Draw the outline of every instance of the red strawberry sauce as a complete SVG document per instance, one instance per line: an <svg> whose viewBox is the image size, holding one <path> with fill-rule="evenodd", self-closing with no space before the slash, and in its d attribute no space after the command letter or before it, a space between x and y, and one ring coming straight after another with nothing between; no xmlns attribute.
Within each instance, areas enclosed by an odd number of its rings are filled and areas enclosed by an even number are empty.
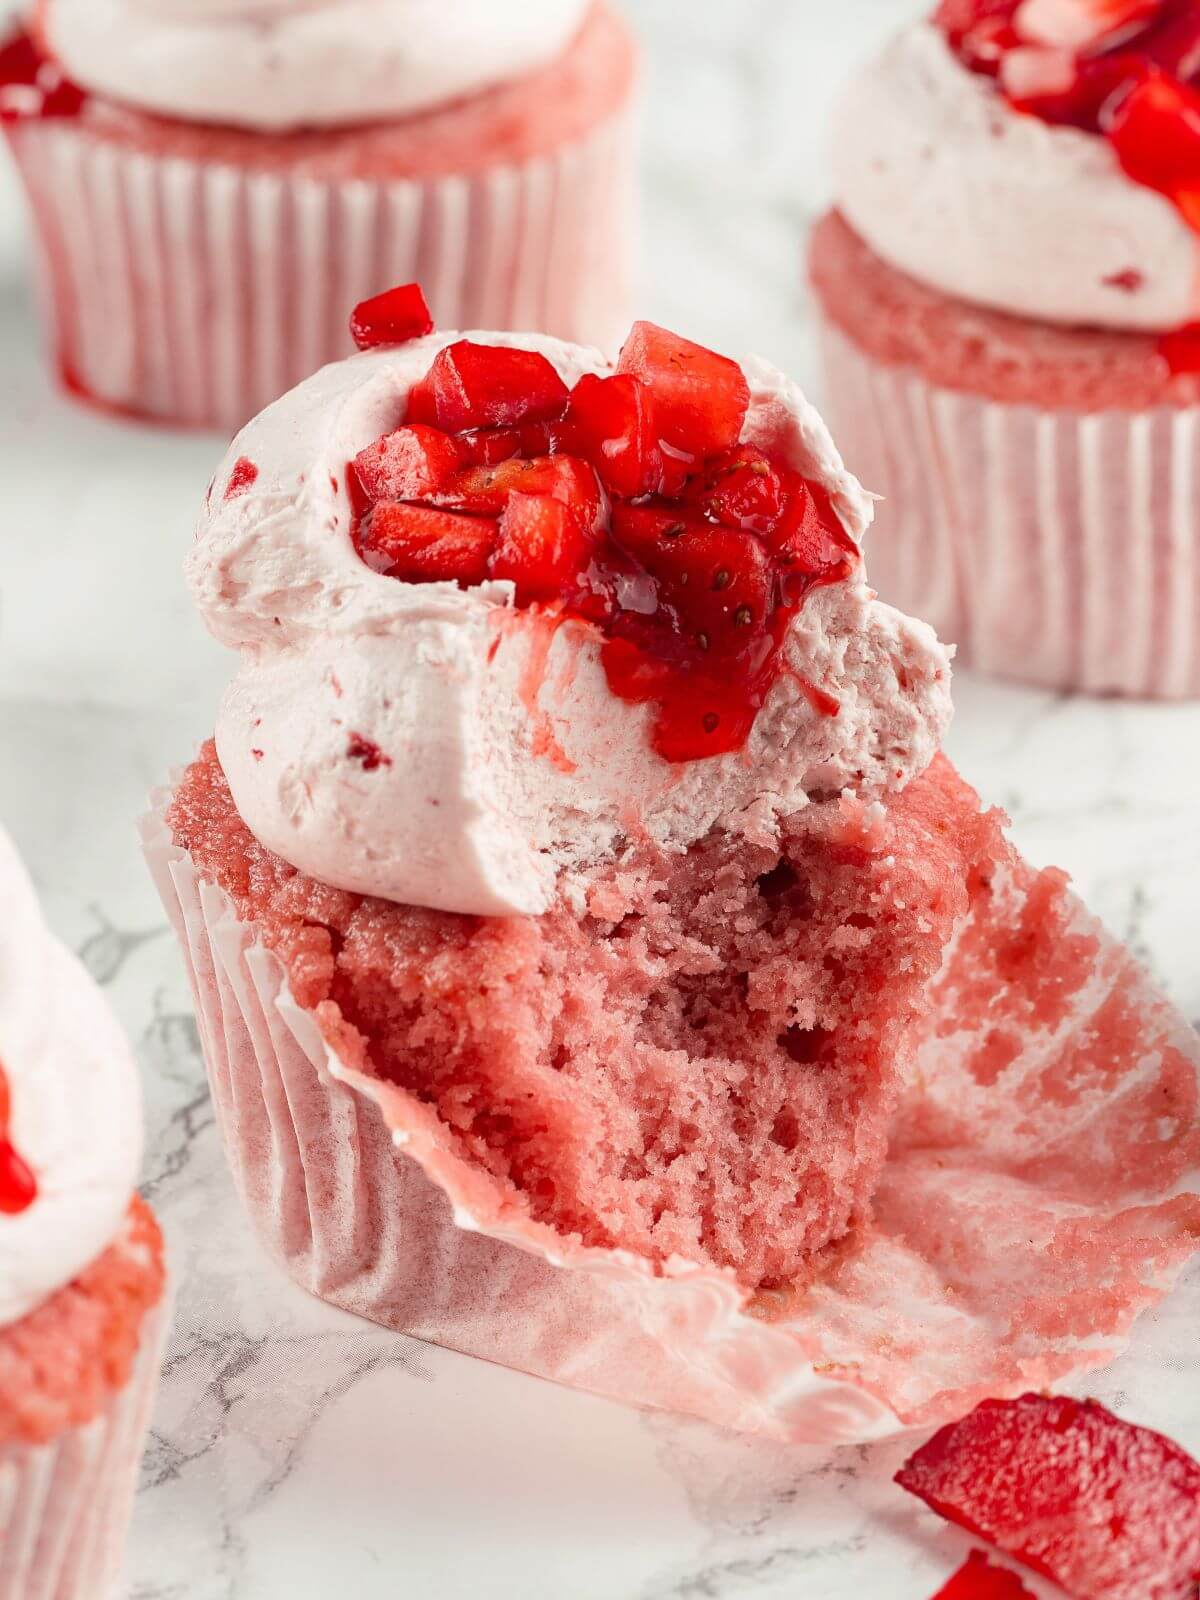
<svg viewBox="0 0 1200 1600"><path fill-rule="evenodd" d="M519 606L591 624L604 636L601 657L611 691L625 701L656 706L653 746L668 761L688 761L741 749L771 687L784 669L782 645L790 622L814 587L846 579L858 555L823 489L763 450L740 443L751 395L738 364L647 322L633 328L613 376L586 375L570 391L551 363L536 352L459 341L441 350L411 393L404 425L360 452L348 468L358 551L370 567L407 582L511 580ZM801 688L820 714L837 715L838 703L814 685Z"/></svg>
<svg viewBox="0 0 1200 1600"><path fill-rule="evenodd" d="M1023 29L1022 0L943 0L935 16L961 61L971 70L995 78L1014 107L1048 122L1072 126L1108 139L1130 178L1169 197L1194 230L1200 231L1200 6L1195 0L1076 0L1077 11L1091 23L1088 41L1068 52L1030 37ZM1192 327L1167 337L1162 352L1174 372L1200 370L1200 328ZM1017 52L1020 74L1008 70Z"/></svg>
<svg viewBox="0 0 1200 1600"><path fill-rule="evenodd" d="M9 1119L10 1111L8 1082L2 1067L0 1067L0 1215L17 1215L27 1210L37 1198L37 1184L33 1173L11 1143L9 1136Z"/></svg>

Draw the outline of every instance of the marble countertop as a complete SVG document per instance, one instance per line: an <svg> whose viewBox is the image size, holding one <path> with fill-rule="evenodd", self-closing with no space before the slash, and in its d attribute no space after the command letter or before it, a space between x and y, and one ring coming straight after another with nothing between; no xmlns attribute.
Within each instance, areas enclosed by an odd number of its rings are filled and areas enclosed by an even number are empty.
<svg viewBox="0 0 1200 1600"><path fill-rule="evenodd" d="M727 1597L927 1600L962 1557L966 1542L889 1485L904 1444L823 1455L720 1434L698 1423L644 1415L373 1329L307 1300L260 1254L236 1205L219 1150L180 961L138 855L133 827L147 792L207 732L229 664L201 632L181 583L180 560L220 441L122 426L68 405L53 392L39 362L15 184L0 167L0 483L0 812L28 860L52 921L107 989L141 1052L148 1111L147 1191L168 1229L179 1289L176 1326L142 1480L129 1564L131 1600L393 1600L399 1593L417 1600L723 1600ZM758 348L807 377L812 365L797 268L801 231L821 200L817 148L832 83L875 34L913 8L896 0L843 0L821 30L816 0L631 0L653 53L644 302L646 313L733 351ZM1195 907L1200 889L1200 710L1081 702L962 678L951 751L969 778L1012 813L1017 838L1035 862L1064 864L1094 908L1139 951L1190 1018L1200 1017ZM1142 1323L1128 1354L1088 1390L1200 1452L1200 1273L1192 1272L1176 1296Z"/></svg>

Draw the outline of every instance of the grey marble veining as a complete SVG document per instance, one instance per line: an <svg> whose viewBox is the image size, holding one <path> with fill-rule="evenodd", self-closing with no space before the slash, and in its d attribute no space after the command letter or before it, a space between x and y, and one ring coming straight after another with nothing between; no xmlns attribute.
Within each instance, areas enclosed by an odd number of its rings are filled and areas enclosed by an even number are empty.
<svg viewBox="0 0 1200 1600"><path fill-rule="evenodd" d="M222 1162L180 962L139 859L133 825L147 794L208 730L227 664L196 622L178 571L194 512L221 447L218 440L127 428L66 405L52 391L38 361L15 185L0 168L0 760L0 811L30 863L52 921L107 990L140 1049L148 1105L147 1192L167 1225L178 1284L177 1320L142 1481L128 1573L132 1600L387 1600L555 1600L926 1599L960 1560L966 1543L890 1486L903 1444L824 1455L720 1434L695 1422L643 1415L374 1330L306 1299L260 1254L243 1221ZM821 204L820 130L836 78L889 22L915 9L899 0L740 0L630 0L650 44L644 309L730 350L760 349L811 380L811 349L799 271L802 229ZM982 791L1011 811L1017 838L1035 861L1065 864L1094 908L1139 951L1190 1017L1200 1018L1195 905L1200 889L1200 708L1129 707L1026 692L963 677L951 752ZM1173 1299L1144 1321L1128 1354L1087 1387L1200 1450L1200 1274L1193 1272Z"/></svg>

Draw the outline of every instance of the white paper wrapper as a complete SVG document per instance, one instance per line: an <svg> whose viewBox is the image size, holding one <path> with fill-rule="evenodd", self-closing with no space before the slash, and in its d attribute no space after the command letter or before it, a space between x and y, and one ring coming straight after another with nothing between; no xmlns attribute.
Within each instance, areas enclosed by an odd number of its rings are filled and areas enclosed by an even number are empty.
<svg viewBox="0 0 1200 1600"><path fill-rule="evenodd" d="M979 670L1052 688L1167 698L1200 697L1200 407L1083 413L1011 405L931 385L919 373L879 362L828 321L821 319L828 419L851 470L883 499L869 546L871 579L885 600L930 622L942 638L959 646L959 662Z"/></svg>
<svg viewBox="0 0 1200 1600"><path fill-rule="evenodd" d="M973 942L968 923L942 981L913 1100L903 1116L868 1237L800 1299L749 1296L728 1275L673 1261L662 1275L630 1253L584 1247L531 1220L458 1155L435 1115L399 1090L352 1071L332 1056L313 1018L292 1000L280 962L171 840L161 809L144 823L146 857L186 956L218 1119L237 1185L266 1246L311 1293L396 1330L632 1404L667 1408L783 1439L828 1444L867 1440L957 1417L988 1394L1016 1394L1104 1363L1121 1348L1137 1312L1160 1298L1200 1239L1200 1139L1194 1114L1200 1087L1200 1043L1130 959L1054 881L1064 924L1052 937L1080 957L1077 983L1051 1018L1028 982L985 979L999 1005L955 1030L954 1019L979 974L1037 904L1047 882L1012 857L1008 878L992 887ZM1126 1062L1105 1053L1106 1008L1119 1004L1129 1027ZM990 1054L1007 1027L1025 1038L1006 1055L1004 1089L996 1090ZM1044 1127L1029 1127L1029 1096L1047 1076L1055 1083ZM1148 1095L1156 1124L1148 1131L1139 1110ZM979 1082L967 1069L982 1051Z"/></svg>
<svg viewBox="0 0 1200 1600"><path fill-rule="evenodd" d="M323 364L352 353L347 320L355 303L396 283L420 281L440 328L535 329L587 344L613 345L628 328L634 159L631 108L577 142L527 164L423 181L316 178L253 170L131 149L71 120L19 121L6 129L30 202L41 249L46 309L61 375L66 386L104 405L144 416L231 432Z"/></svg>
<svg viewBox="0 0 1200 1600"><path fill-rule="evenodd" d="M140 1349L129 1380L102 1415L44 1445L0 1448L0 1600L116 1600L126 1536L133 1507L137 1473L157 1386L162 1350L170 1320L168 1297L145 1317Z"/></svg>

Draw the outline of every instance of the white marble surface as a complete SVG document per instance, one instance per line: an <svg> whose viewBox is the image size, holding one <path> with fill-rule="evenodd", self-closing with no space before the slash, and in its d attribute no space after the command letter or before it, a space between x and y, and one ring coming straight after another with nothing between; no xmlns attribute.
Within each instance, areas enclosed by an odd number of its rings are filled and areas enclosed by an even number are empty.
<svg viewBox="0 0 1200 1600"><path fill-rule="evenodd" d="M200 632L179 578L180 557L220 443L116 425L62 402L39 367L13 181L0 168L0 811L29 860L53 922L106 986L142 1053L149 1120L147 1191L167 1225L179 1287L178 1319L144 1473L130 1560L130 1595L138 1600L390 1600L544 1600L720 1600L736 1596L926 1600L961 1558L966 1543L888 1484L904 1446L821 1455L722 1435L695 1423L648 1417L371 1329L307 1301L260 1255L235 1205L218 1149L179 961L138 857L133 828L147 790L206 733L227 664ZM654 52L644 304L649 314L737 351L756 347L807 374L810 352L797 272L800 233L821 195L815 154L832 81L875 31L912 8L895 0L738 0L632 0ZM1200 889L1200 710L1080 703L962 679L952 750L969 777L1014 814L1016 835L1035 861L1067 865L1090 902L1143 954L1190 1017L1200 1017L1195 905ZM1200 1450L1200 1274L1195 1272L1162 1311L1145 1320L1127 1357L1088 1385L1093 1393Z"/></svg>

